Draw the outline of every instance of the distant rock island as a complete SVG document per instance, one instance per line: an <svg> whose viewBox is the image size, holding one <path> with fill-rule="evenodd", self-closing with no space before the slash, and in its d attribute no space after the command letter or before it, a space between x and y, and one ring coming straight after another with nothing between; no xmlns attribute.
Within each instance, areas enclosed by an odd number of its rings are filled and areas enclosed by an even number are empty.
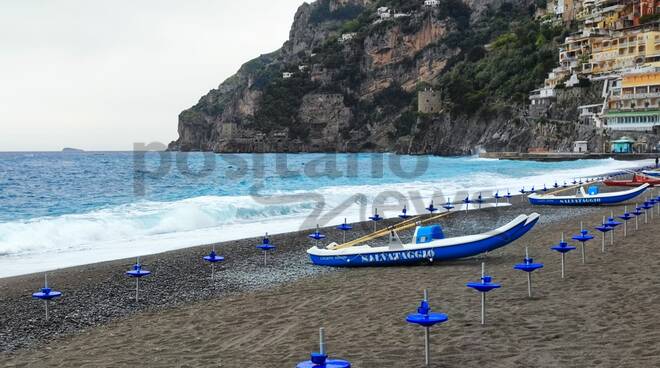
<svg viewBox="0 0 660 368"><path fill-rule="evenodd" d="M62 149L62 152L71 153L79 153L84 152L84 150L75 148L66 147Z"/></svg>

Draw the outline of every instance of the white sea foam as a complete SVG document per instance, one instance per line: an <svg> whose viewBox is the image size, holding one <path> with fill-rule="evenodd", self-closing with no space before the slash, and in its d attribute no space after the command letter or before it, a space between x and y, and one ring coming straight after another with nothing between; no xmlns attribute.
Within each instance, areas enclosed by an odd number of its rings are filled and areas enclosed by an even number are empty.
<svg viewBox="0 0 660 368"><path fill-rule="evenodd" d="M436 201L436 207L448 197L458 201L466 195L476 196L480 193L485 197L491 197L497 189L502 195L508 190L515 195L523 184L528 190L533 184L539 190L545 183L549 188L556 181L560 184L582 177L598 175L608 172L640 166L640 162L628 162L604 160L589 169L540 171L524 177L513 177L507 173L491 174L477 173L430 182L415 182L381 185L339 186L319 188L311 192L301 191L275 194L265 197L237 196L204 196L172 202L140 202L103 209L87 213L38 218L29 220L0 223L0 277L29 273L70 266L160 252L200 244L257 236L267 232L272 234L312 228L318 223L322 225L337 225L347 218L349 222L364 220L373 213L373 207L379 207L379 213L388 217L397 215L403 204L407 205L411 213L422 212L432 195ZM391 195L380 204L374 206L373 201L387 193L403 195L403 202Z"/></svg>

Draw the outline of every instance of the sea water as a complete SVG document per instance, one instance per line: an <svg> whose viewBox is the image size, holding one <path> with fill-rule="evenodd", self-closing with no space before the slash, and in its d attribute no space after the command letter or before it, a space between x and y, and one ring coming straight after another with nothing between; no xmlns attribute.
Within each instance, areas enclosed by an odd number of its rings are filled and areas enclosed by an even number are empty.
<svg viewBox="0 0 660 368"><path fill-rule="evenodd" d="M575 179L639 166L651 163L608 160L587 160L549 163L482 159L474 157L403 156L390 154L227 154L196 153L85 152L81 153L0 153L0 277L22 274L159 252L196 245L312 228L318 224L322 226L365 220L377 209L382 217L396 216L405 204L411 214L423 211L433 197L437 208L446 200L459 201L467 195L489 197L495 192L516 194L522 186L540 188Z"/></svg>

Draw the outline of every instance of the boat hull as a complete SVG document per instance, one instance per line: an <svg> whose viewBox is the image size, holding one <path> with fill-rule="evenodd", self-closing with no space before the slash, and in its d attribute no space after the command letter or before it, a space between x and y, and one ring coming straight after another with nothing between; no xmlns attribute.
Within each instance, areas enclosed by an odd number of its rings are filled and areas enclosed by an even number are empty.
<svg viewBox="0 0 660 368"><path fill-rule="evenodd" d="M313 264L321 266L348 267L386 266L399 265L408 265L429 262L463 258L473 256L494 250L507 245L519 238L532 229L538 221L538 216L521 223L506 231L481 240L448 246L442 246L411 250L401 249L397 250L379 251L370 253L339 255L318 255L310 254L310 258Z"/></svg>
<svg viewBox="0 0 660 368"><path fill-rule="evenodd" d="M630 190L619 194L606 193L601 195L585 196L580 197L576 196L538 196L530 195L528 199L531 205L536 205L573 206L588 206L609 205L616 204L627 201L636 197L643 193L649 186L648 184L643 184L634 190Z"/></svg>

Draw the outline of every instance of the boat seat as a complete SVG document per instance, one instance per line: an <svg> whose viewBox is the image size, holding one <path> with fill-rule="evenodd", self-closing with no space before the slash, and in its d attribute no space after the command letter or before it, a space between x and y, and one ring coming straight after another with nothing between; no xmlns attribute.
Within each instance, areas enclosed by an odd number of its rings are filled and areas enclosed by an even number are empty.
<svg viewBox="0 0 660 368"><path fill-rule="evenodd" d="M414 236L415 244L421 244L430 242L434 240L444 239L444 235L440 225L433 225L431 226L421 226L416 229Z"/></svg>

